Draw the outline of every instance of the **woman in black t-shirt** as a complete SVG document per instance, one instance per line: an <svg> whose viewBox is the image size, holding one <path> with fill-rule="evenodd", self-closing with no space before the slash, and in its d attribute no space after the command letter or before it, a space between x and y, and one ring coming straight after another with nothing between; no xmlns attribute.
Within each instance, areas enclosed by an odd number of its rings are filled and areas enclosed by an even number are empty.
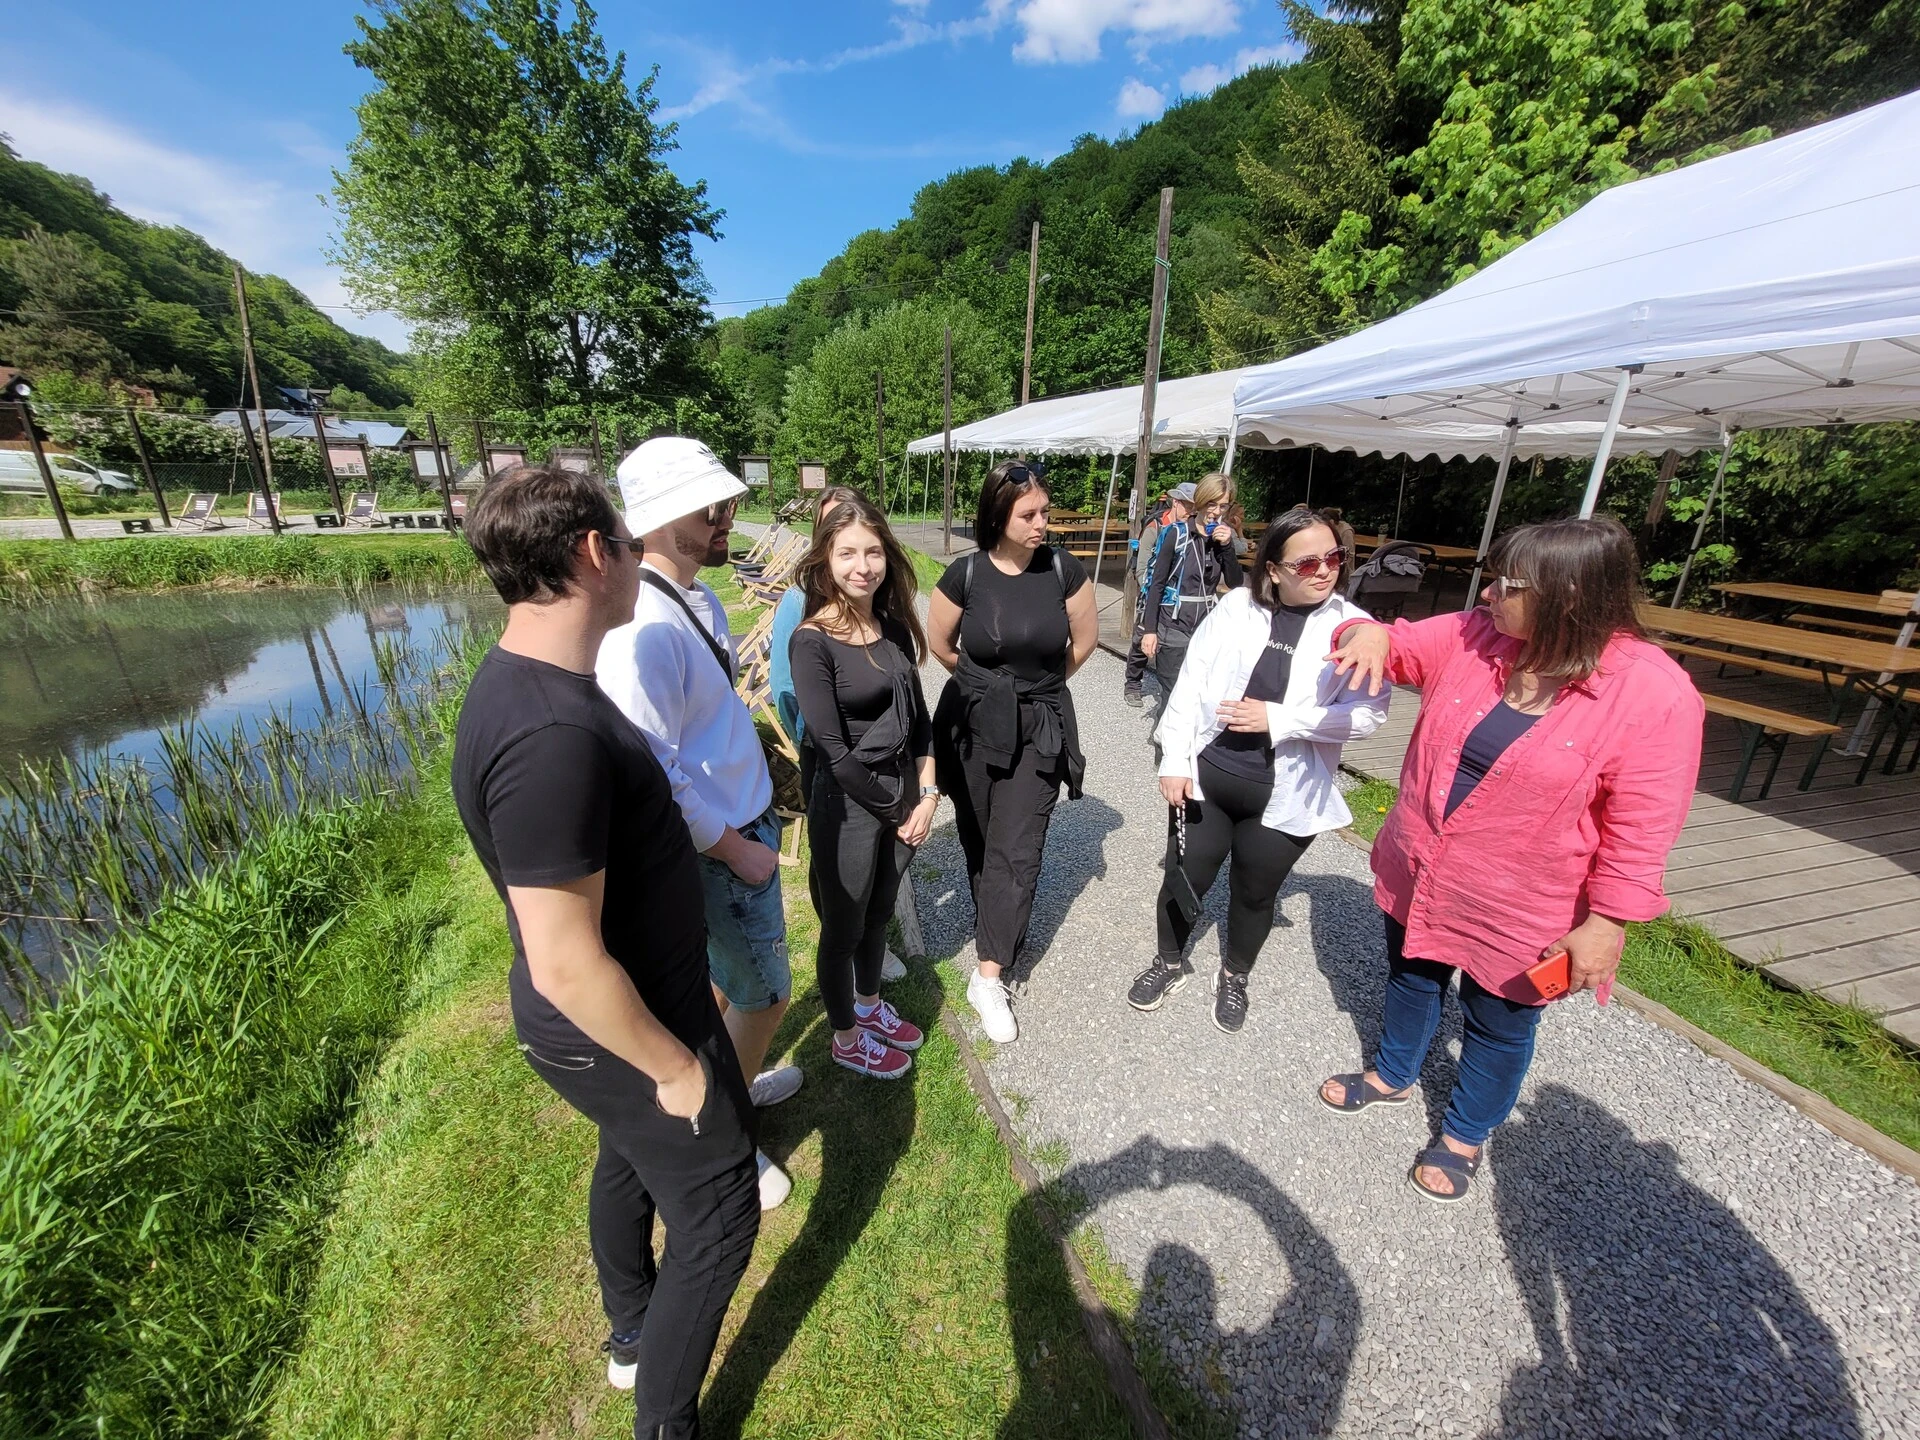
<svg viewBox="0 0 1920 1440"><path fill-rule="evenodd" d="M983 486L973 533L979 550L951 564L929 599L929 639L933 654L953 674L934 715L934 742L941 784L953 797L975 905L976 968L967 995L990 1039L1004 1044L1018 1037L1001 973L1016 960L1029 921L1047 826L1063 782L1077 799L1084 767L1067 679L1092 653L1099 633L1093 591L1077 558L1045 545L1049 493L1039 466L1012 460L993 469Z"/></svg>
<svg viewBox="0 0 1920 1440"><path fill-rule="evenodd" d="M827 508L795 578L805 597L805 618L790 640L789 658L798 706L818 761L811 768L808 820L812 847L812 889L822 922L816 959L819 986L834 1036L830 1050L835 1063L877 1079L896 1079L908 1070L923 1033L878 995L888 922L914 849L926 840L937 805L930 722L916 667L926 646L914 607L915 572L878 509L855 495Z"/></svg>

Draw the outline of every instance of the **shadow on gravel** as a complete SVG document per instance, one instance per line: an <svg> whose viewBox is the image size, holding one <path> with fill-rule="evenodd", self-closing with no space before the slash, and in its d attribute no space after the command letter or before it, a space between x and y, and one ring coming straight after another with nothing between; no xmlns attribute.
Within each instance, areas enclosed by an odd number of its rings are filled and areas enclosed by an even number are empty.
<svg viewBox="0 0 1920 1440"><path fill-rule="evenodd" d="M1311 936L1315 962L1327 981L1336 1005L1353 1023L1356 1041L1355 1070L1370 1065L1379 1041L1387 970L1384 919L1374 900L1371 889L1360 881L1337 875L1308 875L1291 878L1285 894L1297 888L1308 893L1311 903ZM1421 1100L1427 1112L1430 1134L1438 1136L1457 1073L1455 1058L1462 1027L1455 985L1444 998L1440 1023L1420 1077ZM1344 843L1329 835L1315 844Z"/></svg>
<svg viewBox="0 0 1920 1440"><path fill-rule="evenodd" d="M1091 881L1106 878L1105 844L1107 837L1122 826L1122 816L1110 804L1089 793L1077 801L1067 801L1064 789L1049 824L1040 878L1025 942L1008 978L1018 985L1028 982L1052 944L1073 905Z"/></svg>
<svg viewBox="0 0 1920 1440"><path fill-rule="evenodd" d="M1307 1440L1330 1434L1338 1422L1361 1318L1359 1294L1333 1247L1292 1201L1257 1167L1226 1146L1168 1147L1150 1136L1103 1161L1073 1165L1046 1189L1051 1203L1070 1224L1090 1216L1108 1202L1131 1193L1198 1185L1240 1202L1259 1217L1284 1261L1292 1285L1276 1300L1270 1319L1257 1330L1224 1330L1216 1319L1216 1281L1208 1262L1185 1244L1161 1243L1151 1255L1133 1328L1133 1345L1141 1369L1174 1434L1188 1436L1232 1434L1233 1425L1217 1406L1230 1405L1236 1379L1246 1370L1264 1371L1263 1395L1283 1395L1284 1425L1277 1413L1260 1416L1265 1430ZM1056 1303L1064 1267L1039 1255L1032 1246L1012 1242L1045 1230L1030 1199L1009 1216L1008 1285L1016 1353L1029 1354L1047 1305ZM1000 1427L1001 1440L1046 1434L1046 1401L1024 1371L1022 1392ZM1175 1336L1208 1380L1209 1406L1202 1407L1170 1368L1167 1339Z"/></svg>
<svg viewBox="0 0 1920 1440"><path fill-rule="evenodd" d="M1864 1433L1835 1337L1809 1307L1792 1279L1726 1205L1681 1177L1669 1144L1637 1142L1622 1122L1591 1101L1560 1085L1547 1085L1492 1140L1493 1203L1543 1361L1517 1369L1508 1383L1500 1424L1489 1436L1583 1435L1789 1437L1793 1440L1855 1440Z"/></svg>

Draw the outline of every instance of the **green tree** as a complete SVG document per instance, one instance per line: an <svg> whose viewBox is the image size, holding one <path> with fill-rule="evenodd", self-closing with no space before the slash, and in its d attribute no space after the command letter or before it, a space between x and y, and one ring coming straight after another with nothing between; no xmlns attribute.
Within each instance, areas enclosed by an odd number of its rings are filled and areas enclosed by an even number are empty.
<svg viewBox="0 0 1920 1440"><path fill-rule="evenodd" d="M587 417L613 401L642 425L672 415L677 398L708 396L714 378L701 342L706 326L703 283L690 246L694 235L717 237L718 213L706 204L704 186L681 184L662 157L674 147L672 126L654 122L653 75L629 85L624 54L609 58L584 0L564 24L558 0L379 0L348 53L376 82L357 110L360 128L335 187L344 222L337 257L361 300L397 311L414 325L425 399L457 414L516 412L577 436Z"/></svg>
<svg viewBox="0 0 1920 1440"><path fill-rule="evenodd" d="M942 419L943 330L951 324L953 333L953 412L956 425L1005 409L1014 398L1001 347L976 311L960 303L907 302L870 314L853 314L816 345L808 361L789 372L784 417L773 451L777 476L791 476L798 459L825 461L832 482L856 485L873 495L879 471L875 448L875 375L884 375L890 485L902 484L901 458L908 441L941 428Z"/></svg>
<svg viewBox="0 0 1920 1440"><path fill-rule="evenodd" d="M57 370L95 379L125 377L132 371L132 359L117 342L131 320L132 302L125 280L109 257L85 236L55 235L36 225L21 239L0 248L0 257L15 282L16 322L0 328L0 351L20 368Z"/></svg>

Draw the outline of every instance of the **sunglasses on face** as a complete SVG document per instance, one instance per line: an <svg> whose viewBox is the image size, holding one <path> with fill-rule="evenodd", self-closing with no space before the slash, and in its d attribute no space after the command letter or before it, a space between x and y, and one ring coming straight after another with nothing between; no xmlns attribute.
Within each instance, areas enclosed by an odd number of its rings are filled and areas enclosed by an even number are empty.
<svg viewBox="0 0 1920 1440"><path fill-rule="evenodd" d="M636 562L640 561L645 553L644 541L639 537L623 537L600 531L582 531L578 538L584 539L587 535L598 534L603 543L611 547L624 547Z"/></svg>
<svg viewBox="0 0 1920 1440"><path fill-rule="evenodd" d="M711 526L719 524L724 519L730 519L735 513L738 502L736 498L707 506L704 513L705 523Z"/></svg>
<svg viewBox="0 0 1920 1440"><path fill-rule="evenodd" d="M1513 577L1505 576L1493 576L1488 583L1488 593L1491 600L1497 602L1505 599L1512 595L1532 588L1531 582Z"/></svg>
<svg viewBox="0 0 1920 1440"><path fill-rule="evenodd" d="M1320 556L1310 556L1294 561L1281 561L1275 562L1279 567L1303 578L1312 578L1324 570L1329 573L1337 573L1346 559L1345 549L1336 549Z"/></svg>

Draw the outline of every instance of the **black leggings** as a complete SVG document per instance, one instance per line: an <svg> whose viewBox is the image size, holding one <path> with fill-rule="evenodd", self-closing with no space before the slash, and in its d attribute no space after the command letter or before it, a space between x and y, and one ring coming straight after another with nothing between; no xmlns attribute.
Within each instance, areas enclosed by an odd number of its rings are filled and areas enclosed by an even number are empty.
<svg viewBox="0 0 1920 1440"><path fill-rule="evenodd" d="M942 781L952 789L957 829L965 857L975 909L975 947L978 960L1010 966L1016 962L1027 935L1048 825L1066 775L1063 756L1040 757L1023 741L1006 770L989 764L977 752L963 759L952 755L942 767Z"/></svg>
<svg viewBox="0 0 1920 1440"><path fill-rule="evenodd" d="M853 1029L855 994L877 995L886 946L887 929L913 850L898 838L897 827L878 818L852 799L834 780L830 768L815 763L808 818L811 846L810 887L821 922L816 958L817 979L829 1022L835 1030Z"/></svg>
<svg viewBox="0 0 1920 1440"><path fill-rule="evenodd" d="M1221 768L1203 752L1198 763L1200 785L1206 801L1187 800L1186 849L1182 868L1196 895L1204 897L1231 852L1229 921L1224 958L1225 969L1237 974L1249 973L1272 928L1274 899L1313 837L1296 837L1264 825L1261 820L1272 790L1271 782L1253 782ZM1183 953L1193 930L1184 922L1173 900L1170 881L1164 881L1157 906L1159 954L1170 963ZM1174 822L1170 810L1168 821L1170 832Z"/></svg>

